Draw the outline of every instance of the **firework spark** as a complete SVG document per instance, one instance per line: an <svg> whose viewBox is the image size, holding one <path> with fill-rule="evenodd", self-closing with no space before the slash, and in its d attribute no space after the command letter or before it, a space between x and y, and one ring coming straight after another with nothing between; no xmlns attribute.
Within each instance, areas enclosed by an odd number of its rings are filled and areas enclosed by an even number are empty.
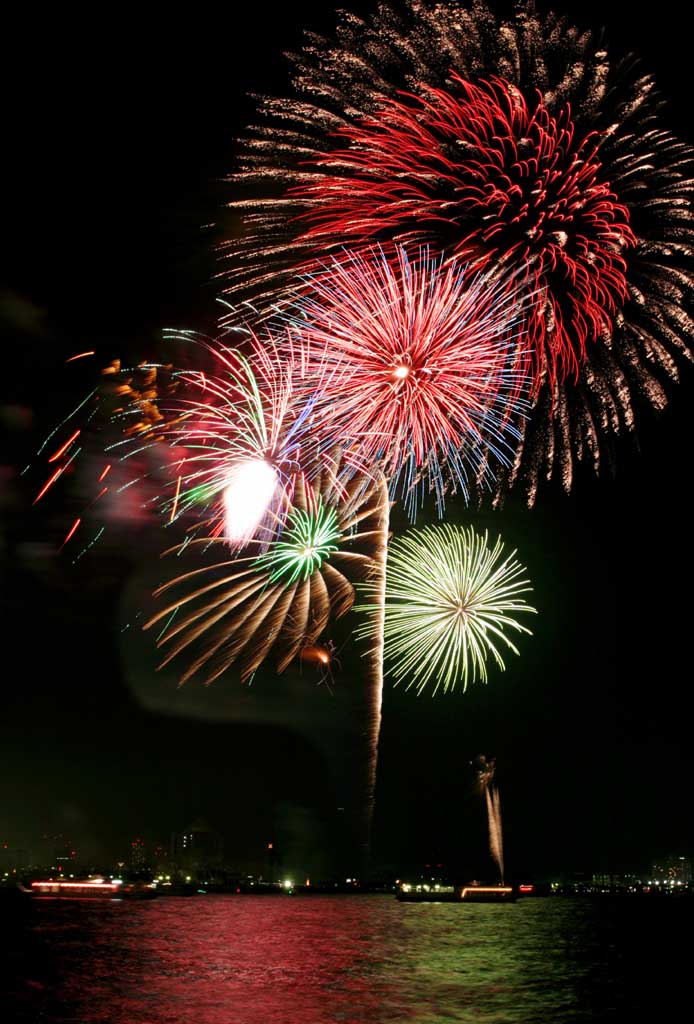
<svg viewBox="0 0 694 1024"><path fill-rule="evenodd" d="M503 546L500 539L490 548L487 534L479 535L471 528L444 525L407 531L392 543L388 556L384 612L384 658L396 683L403 680L420 693L433 682L435 693L440 687L446 692L462 681L464 689L477 678L487 682L487 657L492 656L501 670L505 668L499 642L518 655L519 651L504 631L511 629L523 634L531 632L514 617L516 613L534 612L522 596L530 591L522 566L514 559L515 552L503 559ZM374 626L370 622L359 629L361 636L373 636ZM365 604L363 610L373 610L373 605Z"/></svg>
<svg viewBox="0 0 694 1024"><path fill-rule="evenodd" d="M484 2L439 4L428 0L383 1L370 21L344 12L336 41L314 36L294 59L296 97L262 101L259 124L249 133L236 182L254 185L254 196L232 204L247 220L247 236L228 245L235 257L228 287L233 296L265 294L278 301L291 292L291 277L297 265L314 266L317 246L360 246L372 242L428 242L447 254L469 250L478 259L502 258L512 266L524 263L541 295L528 335L539 369L531 417L518 425L524 435L513 466L497 490L522 479L531 503L541 480L558 474L566 491L571 488L577 462L587 462L596 472L610 455L616 435L634 430L635 407L641 397L657 409L666 404L666 383L678 380L678 358L691 359L694 231L694 150L660 125L653 78L639 72L632 61L613 60L600 37L573 27L556 14L539 14L532 3L519 3L511 19L499 20Z"/></svg>
<svg viewBox="0 0 694 1024"><path fill-rule="evenodd" d="M496 768L496 758L487 758L487 756L479 754L471 764L475 771L475 788L478 793L482 794L485 788L493 782Z"/></svg>
<svg viewBox="0 0 694 1024"><path fill-rule="evenodd" d="M78 360L84 358L92 356L96 354L94 350L79 353L69 358L64 362L70 363Z"/></svg>
<svg viewBox="0 0 694 1024"><path fill-rule="evenodd" d="M153 493L142 486L153 468L136 455L131 461L105 462L104 453L113 448L128 452L141 434L155 431L164 420L157 403L170 387L169 368L144 362L132 367L123 366L117 358L101 371L101 380L89 393L48 435L36 451L36 463L40 464L48 451L58 445L46 459L52 473L37 495L35 505L62 478L72 478L71 505L78 491L81 511L60 546L60 551L67 546L80 528L80 534L92 515L104 521L135 523L143 518L145 505ZM113 475L106 486L100 486L111 471ZM34 470L33 462L24 472ZM94 353L84 353L70 361ZM101 536L103 529L99 529L96 536ZM108 494L109 500L101 501Z"/></svg>
<svg viewBox="0 0 694 1024"><path fill-rule="evenodd" d="M434 492L441 514L447 489L467 492L468 475L490 475L490 455L508 466L512 457L512 441L519 436L510 418L523 407L524 366L518 359L519 322L524 309L514 282L505 277L468 273L453 260L445 266L423 253L414 261L400 248L394 260L375 249L363 255L343 254L307 282L306 294L293 306L294 328L301 336L306 388L318 377L322 382L316 401L313 432L333 444L339 442L360 466L380 466L395 492L399 485L406 494L412 517L425 487Z"/></svg>

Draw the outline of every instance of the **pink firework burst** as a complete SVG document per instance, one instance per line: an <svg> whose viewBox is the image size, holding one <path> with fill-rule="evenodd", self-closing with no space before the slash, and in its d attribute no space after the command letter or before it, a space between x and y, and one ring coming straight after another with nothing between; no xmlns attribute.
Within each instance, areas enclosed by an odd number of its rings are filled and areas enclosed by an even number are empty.
<svg viewBox="0 0 694 1024"><path fill-rule="evenodd" d="M327 153L316 162L331 169L293 192L310 204L304 217L310 224L301 239L321 247L338 244L357 248L377 240L384 244L428 243L438 250L484 266L496 261L516 272L523 270L536 297L528 323L527 344L535 353L537 387L546 368L551 380L576 376L590 342L611 332L613 320L627 293L623 252L635 243L627 208L618 202L602 172L599 150L605 132L577 136L568 105L553 116L539 97L532 107L516 87L498 77L475 85L452 73L455 92L429 87L419 96L404 94L401 101L388 100L377 114L339 131L350 145Z"/></svg>
<svg viewBox="0 0 694 1024"><path fill-rule="evenodd" d="M193 528L211 538L224 537L231 547L243 547L259 532L269 537L281 529L298 477L317 472L318 464L309 424L313 403L310 393L298 404L295 381L303 374L294 357L291 343L278 350L276 337L268 331L262 340L252 335L245 354L220 340L211 341L189 332L172 337L199 345L208 368L178 371L178 394L165 410L167 421L163 436L172 453L171 486L159 503L169 522L194 512Z"/></svg>
<svg viewBox="0 0 694 1024"><path fill-rule="evenodd" d="M394 488L402 485L412 515L425 486L434 491L441 513L446 491L460 489L467 496L467 474L489 475L489 453L506 465L513 453L512 443L518 435L512 419L524 406L525 365L518 344L524 307L513 277L467 272L453 259L446 264L423 253L413 262L400 247L393 258L376 249L355 254L344 254L306 281L306 292L295 306L293 328L300 336L306 388L320 379L311 429L321 445L340 444L357 469L380 467Z"/></svg>

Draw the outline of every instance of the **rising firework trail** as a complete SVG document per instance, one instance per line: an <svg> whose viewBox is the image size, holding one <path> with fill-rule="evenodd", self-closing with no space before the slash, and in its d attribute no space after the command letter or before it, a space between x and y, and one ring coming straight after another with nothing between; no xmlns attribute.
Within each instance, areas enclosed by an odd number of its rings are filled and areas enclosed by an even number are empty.
<svg viewBox="0 0 694 1024"><path fill-rule="evenodd" d="M503 845L502 827L500 805L498 787L489 785L485 790L485 794L487 809L490 852L499 870L501 884L504 885L504 868Z"/></svg>
<svg viewBox="0 0 694 1024"><path fill-rule="evenodd" d="M181 573L159 588L155 596L167 596L168 602L144 627L165 624L156 642L168 652L162 665L186 655L189 659L180 683L199 675L208 684L237 664L242 681L249 681L265 659L273 658L280 673L296 659L330 664L330 643L324 638L330 622L344 615L353 605L356 582L371 580L376 591L384 578L389 504L388 492L383 477L363 478L353 473L345 483L337 455L332 463L326 455L321 472L309 483L304 476L297 477L280 534L272 526L249 542L242 553L231 554L225 538L199 538L174 550L178 553L187 548L189 555L197 550L206 565ZM364 861L368 854L374 802L382 696L382 664L379 654L368 652L368 670L358 697L366 724L356 786L359 793L358 839ZM374 615L374 634L382 630L382 605Z"/></svg>
<svg viewBox="0 0 694 1024"><path fill-rule="evenodd" d="M459 490L467 497L468 472L480 480L489 469L491 452L507 466L516 433L511 413L522 408L526 365L518 345L523 304L516 282L507 275L466 273L455 261L432 260L424 251L414 260L400 247L390 259L377 248L358 255L342 254L305 282L305 291L288 312L289 337L300 355L306 393L319 380L310 429L319 447L340 443L344 448L346 465L377 467L389 484L391 496L402 490L412 519L426 491L434 492L439 513L443 514L446 494ZM370 598L367 657L369 754L368 785L372 793L375 783L382 700L386 594L385 564L389 522L389 502L383 501L379 529L380 545L368 583Z"/></svg>
<svg viewBox="0 0 694 1024"><path fill-rule="evenodd" d="M496 759L479 755L473 763L476 773L476 787L479 792L484 794L487 812L489 841L490 852L499 870L500 881L503 886L505 876L504 867L502 826L499 793L494 781L496 766Z"/></svg>
<svg viewBox="0 0 694 1024"><path fill-rule="evenodd" d="M247 235L228 244L234 262L227 289L237 299L249 292L281 301L292 294L296 266L310 270L332 250L429 244L432 251L528 271L528 286L540 295L526 335L536 369L532 416L517 423L524 437L511 470L500 474L496 493L521 480L532 504L541 480L557 474L568 492L579 461L598 469L610 459L615 436L633 431L638 396L658 410L666 404L666 385L679 379L678 360L691 358L694 231L694 150L662 126L654 81L630 59L615 59L598 35L572 27L562 16L539 13L532 2L519 3L510 19L498 19L484 2L439 4L428 0L384 0L370 19L343 12L336 40L314 35L294 58L294 97L262 100L256 126L249 130L235 182L253 186L253 196L231 204L246 218Z"/></svg>

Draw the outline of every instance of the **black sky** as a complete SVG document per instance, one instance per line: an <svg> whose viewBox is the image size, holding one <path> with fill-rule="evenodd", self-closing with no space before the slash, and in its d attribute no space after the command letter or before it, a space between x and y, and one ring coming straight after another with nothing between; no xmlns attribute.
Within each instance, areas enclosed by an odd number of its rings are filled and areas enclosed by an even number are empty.
<svg viewBox="0 0 694 1024"><path fill-rule="evenodd" d="M8 89L14 100L5 170L7 265L2 295L3 415L12 447L2 460L5 657L0 751L0 833L19 843L50 829L82 836L86 849L112 854L137 833L162 838L202 813L223 830L238 858L251 857L267 837L292 828L316 845L334 841L334 809L349 791L350 733L344 695L354 663L346 649L332 694L310 677L293 675L281 683L264 674L242 698L233 675L209 691L176 691L174 675L153 677L154 655L139 634L136 608L150 586L157 546L150 531L121 529L76 566L55 551L70 522L70 498L63 492L32 510L39 477L16 477L40 439L85 392L91 368L65 369L64 359L83 348L96 349L99 361L156 352L165 325L212 330L217 315L214 244L230 222L222 206L234 193L222 176L233 167L236 137L252 114L251 91L281 92L289 86L282 51L297 45L302 27L328 29L333 19L328 7L300 0L278 13L263 5L200 5L157 18L139 8L103 9L87 18L58 11L40 23L18 22ZM692 557L690 530L692 372L686 373L665 414L640 417L638 450L624 441L615 479L579 477L574 496L547 486L532 512L512 496L503 512L471 515L519 550L535 584L536 631L503 676L493 672L488 686L433 699L388 689L385 701L375 846L380 863L454 856L478 815L466 794L468 761L481 751L497 755L510 865L520 871L644 867L654 855L694 851L690 801L694 772L690 741L694 709L690 666ZM602 3L576 3L566 10L584 27L604 25L611 52L637 51L670 102L662 117L691 140L691 60L675 2L666 0L651 20L627 19ZM451 516L464 522L470 514L458 505Z"/></svg>

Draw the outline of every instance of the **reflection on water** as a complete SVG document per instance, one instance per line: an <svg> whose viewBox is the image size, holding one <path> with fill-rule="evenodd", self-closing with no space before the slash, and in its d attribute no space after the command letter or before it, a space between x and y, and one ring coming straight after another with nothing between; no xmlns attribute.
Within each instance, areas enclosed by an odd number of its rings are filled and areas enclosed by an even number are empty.
<svg viewBox="0 0 694 1024"><path fill-rule="evenodd" d="M515 1024L632 1020L637 1010L649 1009L658 1017L685 994L689 954L688 940L694 909L689 901L537 899L510 905L400 904L390 897L210 896L139 903L37 903L17 909L14 930L3 929L11 948L3 958L9 978L11 1020L36 1024L315 1024L385 1024L389 1022Z"/></svg>

